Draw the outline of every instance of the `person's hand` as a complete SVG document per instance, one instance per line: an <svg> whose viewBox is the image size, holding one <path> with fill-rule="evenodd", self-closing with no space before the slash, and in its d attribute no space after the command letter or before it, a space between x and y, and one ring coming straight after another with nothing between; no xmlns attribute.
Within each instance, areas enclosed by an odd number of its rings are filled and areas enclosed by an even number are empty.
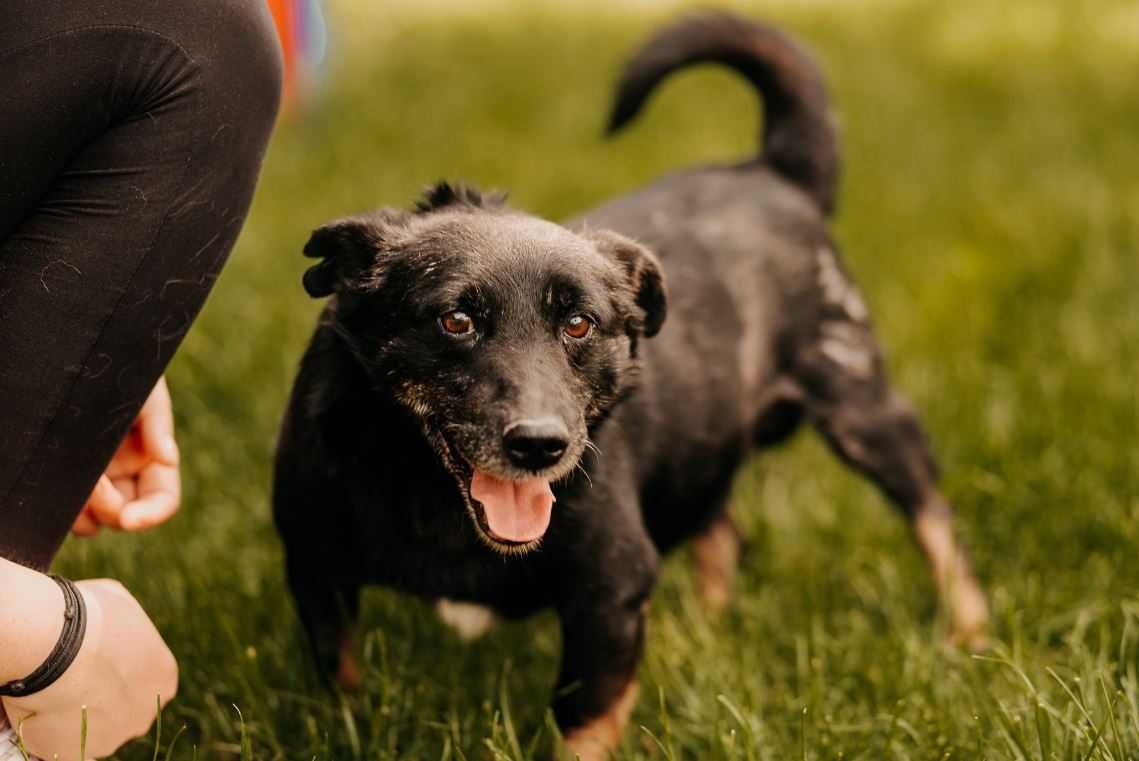
<svg viewBox="0 0 1139 761"><path fill-rule="evenodd" d="M0 699L12 727L18 730L30 756L61 761L80 761L83 705L87 712L86 759L105 757L129 740L145 734L157 716L159 700L163 706L176 694L178 678L176 661L145 612L131 594L117 581L103 579L77 582L88 612L86 635L77 658L59 680L46 689L29 697Z"/></svg>
<svg viewBox="0 0 1139 761"><path fill-rule="evenodd" d="M163 523L176 513L180 505L181 489L178 448L175 441L171 398L164 377L159 380L74 524L72 530L78 536L92 536L104 527L130 531L141 531Z"/></svg>

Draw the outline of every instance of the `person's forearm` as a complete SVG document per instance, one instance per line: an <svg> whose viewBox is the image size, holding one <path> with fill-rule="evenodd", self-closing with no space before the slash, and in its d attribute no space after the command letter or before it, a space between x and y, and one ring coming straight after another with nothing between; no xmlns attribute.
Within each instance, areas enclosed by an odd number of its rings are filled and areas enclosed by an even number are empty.
<svg viewBox="0 0 1139 761"><path fill-rule="evenodd" d="M63 625L64 599L56 583L48 576L31 570L0 557L0 685L28 676L47 659L59 638Z"/></svg>

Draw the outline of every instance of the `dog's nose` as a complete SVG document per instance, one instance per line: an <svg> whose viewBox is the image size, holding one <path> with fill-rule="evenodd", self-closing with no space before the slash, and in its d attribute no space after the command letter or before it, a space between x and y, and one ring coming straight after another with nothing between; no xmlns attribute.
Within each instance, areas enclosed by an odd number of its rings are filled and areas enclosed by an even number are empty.
<svg viewBox="0 0 1139 761"><path fill-rule="evenodd" d="M505 448L510 459L515 466L531 470L538 470L552 465L558 461L566 451L569 441L569 433L565 425L555 418L543 418L517 421L506 428L503 439Z"/></svg>

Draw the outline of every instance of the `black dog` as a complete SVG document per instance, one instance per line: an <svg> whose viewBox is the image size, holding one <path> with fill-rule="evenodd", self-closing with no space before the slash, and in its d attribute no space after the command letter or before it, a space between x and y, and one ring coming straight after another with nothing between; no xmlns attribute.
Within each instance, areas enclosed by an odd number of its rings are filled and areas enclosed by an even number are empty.
<svg viewBox="0 0 1139 761"><path fill-rule="evenodd" d="M661 554L693 536L705 594L714 607L726 601L737 550L727 506L734 472L752 449L776 444L810 420L842 459L870 477L910 520L930 561L957 636L971 641L982 633L987 617L985 600L952 536L949 506L937 490L935 465L918 420L887 382L865 308L823 224L832 210L839 164L820 73L801 50L775 30L725 14L689 19L661 32L631 61L620 83L611 130L628 123L664 76L691 63L718 62L738 71L760 90L766 114L762 154L741 164L680 172L562 227L504 207L501 200L441 183L413 211L381 210L316 229L304 252L322 260L304 275L305 288L314 297L332 296L301 365L279 443L274 513L286 546L289 583L321 669L349 684L359 680L348 639L362 585L378 582L423 596L478 603L509 617L555 606L564 633L564 656L552 706L572 750L596 759L617 743L634 698L645 616Z"/></svg>

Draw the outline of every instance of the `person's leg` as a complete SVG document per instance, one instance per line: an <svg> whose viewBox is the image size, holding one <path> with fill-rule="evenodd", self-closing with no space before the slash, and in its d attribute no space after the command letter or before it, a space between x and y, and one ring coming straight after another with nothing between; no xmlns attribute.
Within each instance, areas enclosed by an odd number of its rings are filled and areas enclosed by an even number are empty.
<svg viewBox="0 0 1139 761"><path fill-rule="evenodd" d="M281 57L264 0L104 0L76 3L65 0L6 0L0 7L0 555L39 569L47 566L109 459L199 311L243 224L279 100Z"/></svg>

